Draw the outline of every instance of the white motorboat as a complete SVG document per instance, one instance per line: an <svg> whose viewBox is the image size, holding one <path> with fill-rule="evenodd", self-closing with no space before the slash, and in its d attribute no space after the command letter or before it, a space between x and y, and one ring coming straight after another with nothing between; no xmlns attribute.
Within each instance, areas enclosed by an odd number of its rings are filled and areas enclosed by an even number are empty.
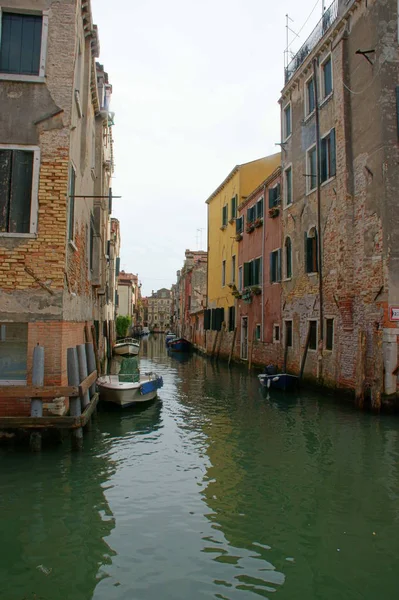
<svg viewBox="0 0 399 600"><path fill-rule="evenodd" d="M117 355L126 356L128 355L133 356L138 355L140 347L140 341L134 338L128 337L127 338L119 339L113 347L113 353Z"/></svg>
<svg viewBox="0 0 399 600"><path fill-rule="evenodd" d="M163 378L154 373L150 372L140 376L138 381L133 381L136 377L127 374L113 375L109 375L98 378L97 383L101 400L115 404L124 407L141 404L153 400L157 395L157 390L163 386Z"/></svg>

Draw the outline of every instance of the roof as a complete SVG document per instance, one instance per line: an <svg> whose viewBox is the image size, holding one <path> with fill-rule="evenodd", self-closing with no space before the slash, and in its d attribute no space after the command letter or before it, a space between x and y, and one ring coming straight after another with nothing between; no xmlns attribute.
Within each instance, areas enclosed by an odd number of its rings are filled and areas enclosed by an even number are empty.
<svg viewBox="0 0 399 600"><path fill-rule="evenodd" d="M212 199L219 194L222 190L233 177L237 173L239 172L241 168L254 163L264 161L271 158L277 156L275 155L281 153L277 153L263 157L244 163L236 165L224 180L217 188L209 197L206 201L208 205Z"/></svg>
<svg viewBox="0 0 399 600"><path fill-rule="evenodd" d="M237 208L238 210L242 210L264 187L268 185L281 175L282 169L280 165L254 190L251 193Z"/></svg>

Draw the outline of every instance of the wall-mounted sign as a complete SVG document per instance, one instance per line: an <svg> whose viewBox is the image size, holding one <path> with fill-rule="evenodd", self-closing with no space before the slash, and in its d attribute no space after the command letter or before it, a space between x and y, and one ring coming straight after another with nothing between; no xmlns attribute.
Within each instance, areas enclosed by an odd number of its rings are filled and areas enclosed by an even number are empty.
<svg viewBox="0 0 399 600"><path fill-rule="evenodd" d="M390 321L399 321L399 306L390 306L389 311L389 315Z"/></svg>

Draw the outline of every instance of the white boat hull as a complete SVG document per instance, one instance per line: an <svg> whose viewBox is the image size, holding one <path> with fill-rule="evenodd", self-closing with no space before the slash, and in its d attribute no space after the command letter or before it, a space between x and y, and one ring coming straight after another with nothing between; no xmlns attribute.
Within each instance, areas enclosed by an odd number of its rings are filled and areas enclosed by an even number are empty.
<svg viewBox="0 0 399 600"><path fill-rule="evenodd" d="M158 389L155 389L145 394L140 393L142 384L147 383L151 381L155 381L158 377L153 375L142 377L139 382L134 383L128 382L119 382L119 378L118 375L103 376L97 380L97 384L99 391L101 400L115 404L121 407L126 407L151 401L156 398Z"/></svg>
<svg viewBox="0 0 399 600"><path fill-rule="evenodd" d="M113 353L117 355L124 356L134 356L138 355L140 347L140 342L133 338L125 338L118 341L113 347Z"/></svg>

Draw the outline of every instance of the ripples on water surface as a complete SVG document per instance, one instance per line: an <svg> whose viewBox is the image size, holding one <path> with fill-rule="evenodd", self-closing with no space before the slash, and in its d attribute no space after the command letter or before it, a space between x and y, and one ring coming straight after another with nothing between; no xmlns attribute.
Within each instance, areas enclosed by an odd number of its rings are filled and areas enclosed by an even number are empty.
<svg viewBox="0 0 399 600"><path fill-rule="evenodd" d="M215 365L201 357L167 357L162 336L143 343L141 369L154 369L165 377L159 400L141 411L100 411L94 430L86 436L83 454L70 454L68 445L35 456L23 451L1 450L0 512L1 523L0 598L6 600L188 600L215 598L230 600L261 597L297 600L390 600L399 597L399 541L398 418L365 415L316 394L261 396L255 376L236 368L230 371L223 365Z"/></svg>

